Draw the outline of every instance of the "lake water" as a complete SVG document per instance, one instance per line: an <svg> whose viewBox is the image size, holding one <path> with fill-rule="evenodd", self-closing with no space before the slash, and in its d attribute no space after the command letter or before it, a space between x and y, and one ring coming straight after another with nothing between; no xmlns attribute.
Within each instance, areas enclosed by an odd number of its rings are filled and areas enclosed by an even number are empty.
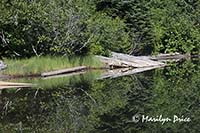
<svg viewBox="0 0 200 133"><path fill-rule="evenodd" d="M41 80L43 79L19 79L23 81L33 82L39 84L37 87L26 89L13 89L1 90L0 99L0 132L56 132L60 133L83 132L153 132L200 132L200 69L199 60L193 59L195 60L188 60L180 63L176 63L162 69L157 69L133 75L112 79L96 80L98 73L88 73L78 76Z"/></svg>

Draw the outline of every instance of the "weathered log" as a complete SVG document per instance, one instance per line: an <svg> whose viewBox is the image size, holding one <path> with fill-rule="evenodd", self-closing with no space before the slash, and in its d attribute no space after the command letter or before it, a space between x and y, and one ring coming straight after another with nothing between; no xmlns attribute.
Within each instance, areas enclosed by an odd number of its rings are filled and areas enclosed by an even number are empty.
<svg viewBox="0 0 200 133"><path fill-rule="evenodd" d="M86 71L82 71L78 72L69 73L65 74L55 75L45 77L42 79L48 79L59 78L72 76L79 75L86 73Z"/></svg>
<svg viewBox="0 0 200 133"><path fill-rule="evenodd" d="M0 89L13 88L24 88L33 87L33 84L27 83L18 83L6 82L0 81Z"/></svg>
<svg viewBox="0 0 200 133"><path fill-rule="evenodd" d="M34 84L26 83L16 83L8 82L0 81L0 86L32 86Z"/></svg>
<svg viewBox="0 0 200 133"><path fill-rule="evenodd" d="M166 65L163 63L158 61L154 61L150 59L146 58L144 58L144 55L142 58L138 56L139 57L130 55L120 53L112 52L112 55L111 55L113 59L116 59L125 61L130 62L134 64L134 67L148 67L153 66L157 66L161 65L159 66Z"/></svg>
<svg viewBox="0 0 200 133"><path fill-rule="evenodd" d="M118 69L110 70L106 72L103 74L98 78L96 79L114 78L120 77L124 76L131 75L142 72L152 70L158 68L165 67L163 66L154 66L150 67L146 67L140 68L131 69L131 70L126 68L124 69Z"/></svg>
<svg viewBox="0 0 200 133"><path fill-rule="evenodd" d="M29 88L33 86L0 86L0 89L4 89L17 88Z"/></svg>
<svg viewBox="0 0 200 133"><path fill-rule="evenodd" d="M41 76L44 77L56 75L70 73L83 71L89 68L85 66L78 66L80 67L76 67L64 69L54 71L42 73Z"/></svg>
<svg viewBox="0 0 200 133"><path fill-rule="evenodd" d="M111 68L121 68L134 67L138 67L137 64L136 64L132 62L121 60L107 57L101 56L96 56L100 61L106 65L106 67Z"/></svg>
<svg viewBox="0 0 200 133"><path fill-rule="evenodd" d="M172 54L163 54L155 55L150 57L151 60L160 61L170 61L170 60L174 61L175 60L176 61L188 58L189 57L191 56L187 54L174 53L170 53Z"/></svg>
<svg viewBox="0 0 200 133"><path fill-rule="evenodd" d="M172 61L178 61L184 59L186 59L192 57L193 58L194 57L198 57L198 55L190 55L186 54L174 53L171 53L167 54L161 54L149 56L136 56L134 57L139 57L141 59L147 59L155 61L163 62Z"/></svg>

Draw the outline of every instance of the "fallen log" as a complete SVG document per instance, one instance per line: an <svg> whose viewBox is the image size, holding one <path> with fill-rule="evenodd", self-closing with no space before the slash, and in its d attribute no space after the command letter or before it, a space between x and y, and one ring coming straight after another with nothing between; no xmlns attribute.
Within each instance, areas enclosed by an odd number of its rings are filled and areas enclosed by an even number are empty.
<svg viewBox="0 0 200 133"><path fill-rule="evenodd" d="M150 67L139 68L131 69L118 69L110 70L104 73L98 78L96 79L102 79L111 78L115 78L125 76L131 75L142 72L152 70L157 68L161 68L161 66L154 66ZM163 65L162 67L164 67Z"/></svg>
<svg viewBox="0 0 200 133"><path fill-rule="evenodd" d="M64 69L52 71L50 72L46 72L41 74L42 77L46 77L56 75L70 73L83 71L88 69L88 67L84 66L78 66L80 67L76 67Z"/></svg>
<svg viewBox="0 0 200 133"><path fill-rule="evenodd" d="M17 88L29 88L33 86L0 86L0 89L4 89Z"/></svg>
<svg viewBox="0 0 200 133"><path fill-rule="evenodd" d="M138 56L134 56L120 53L112 52L111 57L113 58L111 59L116 59L124 61L131 62L134 66L135 67L148 67L153 66L157 66L161 65L160 66L164 65L164 63L158 61L154 61L146 57L147 58L142 57L142 58Z"/></svg>
<svg viewBox="0 0 200 133"><path fill-rule="evenodd" d="M0 81L0 86L14 86L12 85L17 86L31 86L33 84L27 83L16 83L8 82Z"/></svg>
<svg viewBox="0 0 200 133"><path fill-rule="evenodd" d="M59 78L73 76L80 75L86 73L86 71L81 71L79 72L68 73L66 74L55 75L44 77L42 78L44 79L48 79Z"/></svg>
<svg viewBox="0 0 200 133"><path fill-rule="evenodd" d="M101 56L95 56L103 63L104 63L107 68L113 68L111 69L116 68L121 68L134 67L138 67L135 63L127 61L125 61L117 59L107 57Z"/></svg>
<svg viewBox="0 0 200 133"><path fill-rule="evenodd" d="M162 66L156 66L150 67L136 68L132 69L134 68L124 68L112 69L108 69L102 74L98 77L95 79L99 80L109 78L116 78L124 76L132 75L138 73L147 71L152 70L157 68L161 68L165 66L164 65ZM71 76L84 74L86 72L84 71L80 72L72 73L57 75L46 77L42 78L45 79L49 79L58 78Z"/></svg>
<svg viewBox="0 0 200 133"><path fill-rule="evenodd" d="M185 54L175 53L171 53L169 54L161 54L149 56L136 56L134 57L139 57L141 59L145 59L143 60L147 59L155 61L163 62L172 61L178 61L184 59L190 58L190 57L194 58L199 56L197 55L191 55Z"/></svg>
<svg viewBox="0 0 200 133"><path fill-rule="evenodd" d="M151 56L150 59L156 61L163 61L161 62L172 61L170 60L175 61L173 60L177 61L188 58L189 57L191 56L187 54L174 53L170 53L172 54L162 54Z"/></svg>
<svg viewBox="0 0 200 133"><path fill-rule="evenodd" d="M27 83L18 83L6 82L0 81L0 89L13 88L28 88L33 86L33 84Z"/></svg>

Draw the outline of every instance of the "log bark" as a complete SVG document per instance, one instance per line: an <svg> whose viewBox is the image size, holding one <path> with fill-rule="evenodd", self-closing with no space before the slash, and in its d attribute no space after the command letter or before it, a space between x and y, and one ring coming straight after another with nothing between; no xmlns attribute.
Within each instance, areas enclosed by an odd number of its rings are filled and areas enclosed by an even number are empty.
<svg viewBox="0 0 200 133"><path fill-rule="evenodd" d="M86 73L86 71L81 71L79 72L75 72L66 74L54 75L45 77L42 79L51 79L56 78L67 77L71 76L80 75Z"/></svg>
<svg viewBox="0 0 200 133"><path fill-rule="evenodd" d="M6 82L0 81L0 89L13 88L24 88L33 87L33 84L27 83L18 83Z"/></svg>
<svg viewBox="0 0 200 133"><path fill-rule="evenodd" d="M149 60L146 56L146 58L143 56L142 58L138 56L139 57L130 55L120 53L112 52L111 58L112 57L114 59L122 60L125 61L130 62L134 64L134 67L144 67L157 66L161 66L166 64L163 63L158 61L154 61L150 59Z"/></svg>
<svg viewBox="0 0 200 133"><path fill-rule="evenodd" d="M128 61L121 60L113 58L106 57L102 56L95 56L103 63L104 63L107 68L121 68L134 67L132 68L137 67L139 66L136 64L136 63Z"/></svg>
<svg viewBox="0 0 200 133"><path fill-rule="evenodd" d="M0 86L14 86L12 85L17 86L31 86L33 84L27 83L16 83L8 82L0 81Z"/></svg>
<svg viewBox="0 0 200 133"><path fill-rule="evenodd" d="M4 89L17 88L29 88L33 86L0 86L0 89Z"/></svg>
<svg viewBox="0 0 200 133"><path fill-rule="evenodd" d="M88 67L84 66L78 66L80 67L76 67L64 69L54 71L42 73L41 76L44 77L57 75L62 74L70 73L83 71L88 69Z"/></svg>
<svg viewBox="0 0 200 133"><path fill-rule="evenodd" d="M187 54L174 53L170 53L172 54L163 54L155 55L150 57L151 60L160 61L164 62L169 61L175 61L173 60L177 61L188 58L191 56Z"/></svg>

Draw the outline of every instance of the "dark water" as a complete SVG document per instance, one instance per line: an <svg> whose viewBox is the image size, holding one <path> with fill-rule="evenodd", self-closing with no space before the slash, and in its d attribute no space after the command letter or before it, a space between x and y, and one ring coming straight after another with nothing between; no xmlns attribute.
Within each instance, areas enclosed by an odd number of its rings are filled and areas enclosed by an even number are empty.
<svg viewBox="0 0 200 133"><path fill-rule="evenodd" d="M189 60L181 63L172 64L164 69L159 69L129 76L113 79L96 80L90 76L81 75L81 76L67 79L63 79L53 86L51 84L46 88L42 86L30 89L26 89L16 90L17 89L2 90L0 96L0 132L57 132L59 133L70 132L123 132L200 132L200 69L199 60ZM47 84L56 83L50 80Z"/></svg>

